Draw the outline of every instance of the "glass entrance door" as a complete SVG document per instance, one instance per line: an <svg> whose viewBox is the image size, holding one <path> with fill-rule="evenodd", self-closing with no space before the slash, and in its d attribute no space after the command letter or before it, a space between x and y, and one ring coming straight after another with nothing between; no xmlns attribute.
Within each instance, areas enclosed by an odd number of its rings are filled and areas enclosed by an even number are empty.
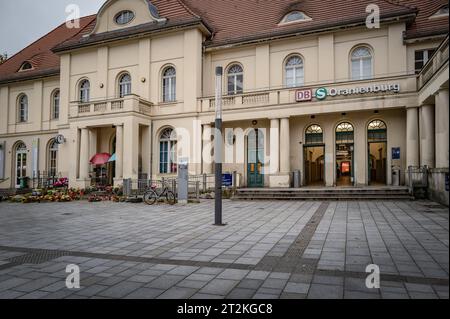
<svg viewBox="0 0 450 319"><path fill-rule="evenodd" d="M336 128L336 158L335 156L336 164L336 186L354 186L354 129L352 123L344 122L339 124Z"/></svg>
<svg viewBox="0 0 450 319"><path fill-rule="evenodd" d="M257 129L253 129L248 135L247 154L247 183L248 187L264 187L264 176L263 172L264 162L264 137L263 132Z"/></svg>

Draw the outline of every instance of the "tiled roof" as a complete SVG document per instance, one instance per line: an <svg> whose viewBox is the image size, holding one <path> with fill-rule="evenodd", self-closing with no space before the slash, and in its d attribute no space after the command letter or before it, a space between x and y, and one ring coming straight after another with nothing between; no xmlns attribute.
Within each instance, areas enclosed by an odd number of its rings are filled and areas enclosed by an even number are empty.
<svg viewBox="0 0 450 319"><path fill-rule="evenodd" d="M242 41L246 39L271 36L289 32L301 32L305 30L313 30L331 26L360 22L364 23L367 17L366 8L367 4L376 4L380 7L381 16L396 15L415 13L415 9L385 0L299 0L225 0L184 0L188 5L212 26L215 32L209 46L214 46ZM288 13L295 10L303 11L313 20L283 25L279 25L282 18Z"/></svg>
<svg viewBox="0 0 450 319"><path fill-rule="evenodd" d="M142 32L152 32L161 29L203 22L212 32L212 36L206 42L206 46L216 46L290 34L299 34L316 31L343 25L356 25L364 22L367 15L365 9L368 4L378 4L382 18L394 17L408 15L418 15L408 23L405 38L414 38L427 35L448 33L448 17L428 19L447 1L443 0L287 0L150 0L157 7L161 17L168 18L165 23L150 23L132 28L84 37L94 29L96 21L95 15L81 18L81 29L69 29L63 24L7 60L4 64L0 65L0 83L16 81L59 73L59 58L51 49L70 48L113 39L117 36L136 35ZM284 15L293 10L304 11L313 20L283 25L278 25ZM17 72L24 61L28 61L33 65L33 70Z"/></svg>
<svg viewBox="0 0 450 319"><path fill-rule="evenodd" d="M95 19L94 15L80 18L80 29L73 28L71 29L67 28L65 23L62 24L49 33L42 37L10 58L4 63L0 65L0 83L4 82L8 82L48 75L59 74L59 57L51 52L51 48L65 40L71 38L85 28L91 21ZM21 66L26 61L30 62L33 67L32 70L18 72Z"/></svg>
<svg viewBox="0 0 450 319"><path fill-rule="evenodd" d="M409 5L418 9L418 14L416 18L412 24L408 26L405 36L406 39L417 38L422 36L426 36L436 34L444 34L449 32L449 16L429 18L434 14L444 5L449 3L447 0L401 0L400 3Z"/></svg>

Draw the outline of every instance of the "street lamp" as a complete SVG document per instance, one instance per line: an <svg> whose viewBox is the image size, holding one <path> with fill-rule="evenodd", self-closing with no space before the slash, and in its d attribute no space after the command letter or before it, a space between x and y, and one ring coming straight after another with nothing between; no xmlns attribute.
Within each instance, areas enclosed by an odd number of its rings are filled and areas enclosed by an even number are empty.
<svg viewBox="0 0 450 319"><path fill-rule="evenodd" d="M214 145L215 169L215 221L214 225L219 226L223 226L222 219L222 132L222 81L223 67L216 67L215 95L215 122Z"/></svg>

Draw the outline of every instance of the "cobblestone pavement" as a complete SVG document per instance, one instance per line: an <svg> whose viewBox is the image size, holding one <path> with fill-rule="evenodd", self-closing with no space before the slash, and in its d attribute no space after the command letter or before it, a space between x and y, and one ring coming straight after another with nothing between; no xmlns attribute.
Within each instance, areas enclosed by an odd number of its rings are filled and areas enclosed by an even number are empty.
<svg viewBox="0 0 450 319"><path fill-rule="evenodd" d="M143 204L91 203L84 202L29 204L0 203L0 298L276 298L449 298L449 219L448 209L431 202L376 201L330 202L306 201L224 201L224 227L213 226L213 201L185 206L147 206ZM77 264L81 271L81 289L68 289L65 285L67 264ZM381 289L367 289L365 283L367 264L379 265L381 273Z"/></svg>

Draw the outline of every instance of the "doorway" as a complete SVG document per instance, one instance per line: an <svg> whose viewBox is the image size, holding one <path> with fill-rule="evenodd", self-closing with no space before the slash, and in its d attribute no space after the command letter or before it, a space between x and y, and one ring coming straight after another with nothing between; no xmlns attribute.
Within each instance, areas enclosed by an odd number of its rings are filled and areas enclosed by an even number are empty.
<svg viewBox="0 0 450 319"><path fill-rule="evenodd" d="M353 125L347 122L344 122L339 124L336 128L336 186L354 186L354 130Z"/></svg>
<svg viewBox="0 0 450 319"><path fill-rule="evenodd" d="M15 188L20 188L20 184L21 178L26 176L27 162L27 149L25 144L21 142L16 146L15 157L15 163L16 161L15 170Z"/></svg>
<svg viewBox="0 0 450 319"><path fill-rule="evenodd" d="M386 180L387 172L387 129L386 125L383 121L379 120L373 120L368 125L368 179L369 185L386 185L387 179Z"/></svg>
<svg viewBox="0 0 450 319"><path fill-rule="evenodd" d="M323 129L318 125L315 124L308 126L305 132L305 144L303 149L304 169L304 182L305 186L324 186L325 177L325 161L324 163L325 146L323 143Z"/></svg>
<svg viewBox="0 0 450 319"><path fill-rule="evenodd" d="M247 144L247 183L248 187L264 187L264 176L263 172L264 160L264 135L262 130L257 129L253 129L248 133Z"/></svg>

